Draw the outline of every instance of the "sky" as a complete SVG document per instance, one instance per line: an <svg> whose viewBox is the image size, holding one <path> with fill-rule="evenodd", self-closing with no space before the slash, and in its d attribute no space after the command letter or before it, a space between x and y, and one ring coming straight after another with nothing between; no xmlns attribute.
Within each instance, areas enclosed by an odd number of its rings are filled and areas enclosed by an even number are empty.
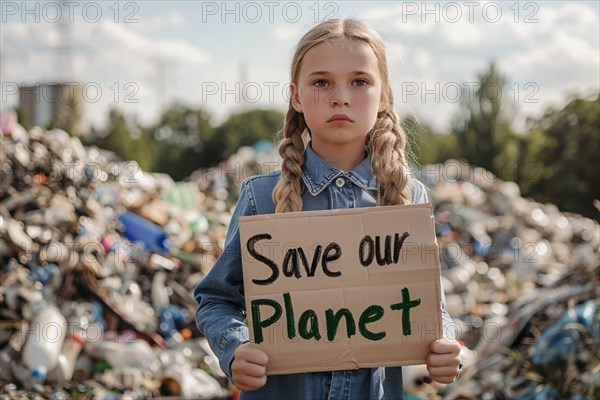
<svg viewBox="0 0 600 400"><path fill-rule="evenodd" d="M17 84L33 85L59 81L77 82L84 90L85 118L89 124L99 127L106 123L109 107L117 107L146 124L156 122L162 108L176 101L205 109L215 125L221 123L231 114L247 108L275 109L285 112L288 106L289 67L295 46L303 34L322 19L348 17L361 19L375 28L387 43L388 61L397 112L402 116L410 115L439 131L448 131L462 101L473 96L478 75L484 72L492 61L508 81L501 100L512 104L516 129L523 129L526 116L539 117L547 107L562 107L573 94L589 96L600 91L600 7L598 1L462 1L452 2L394 1L290 2L268 1L247 2L153 1L72 1L60 7L62 2L2 1L0 5L0 80L2 84L2 109L13 107L18 103Z"/></svg>

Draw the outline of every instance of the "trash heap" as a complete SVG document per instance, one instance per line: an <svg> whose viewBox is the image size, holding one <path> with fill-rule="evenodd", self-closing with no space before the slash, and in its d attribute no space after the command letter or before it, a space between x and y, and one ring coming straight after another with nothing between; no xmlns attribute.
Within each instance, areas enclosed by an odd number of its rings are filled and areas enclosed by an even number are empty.
<svg viewBox="0 0 600 400"><path fill-rule="evenodd" d="M164 396L204 399L230 399L237 393L226 380L211 349L195 327L193 290L219 257L242 179L278 168L278 155L274 148L244 147L217 167L198 171L182 182L174 182L168 175L143 172L135 162L120 162L112 154L93 147L87 148L64 131L35 128L29 131L13 123L0 132L0 398L76 398L131 399ZM405 367L406 398L487 399L580 399L599 397L600 338L597 308L598 298L600 229L597 222L522 198L516 184L499 180L487 171L451 160L444 164L424 166L417 175L429 187L435 215L447 309L456 322L456 336L464 344L461 358L466 370L455 384L443 386L429 383L423 366Z"/></svg>
<svg viewBox="0 0 600 400"><path fill-rule="evenodd" d="M600 297L600 227L596 221L574 214L562 213L553 204L543 204L521 197L519 188L515 183L502 181L487 171L455 160L449 160L442 164L424 166L417 175L430 189L431 200L435 207L436 229L442 267L442 282L446 296L446 309L455 321L456 337L464 344L461 356L465 371L454 384L443 387L428 384L422 368L409 374L412 380L406 383L415 398L476 399L587 399L600 398L600 323L597 311Z"/></svg>
<svg viewBox="0 0 600 400"><path fill-rule="evenodd" d="M250 148L244 148L217 168L199 171L190 180L175 183L168 175L146 173L134 162L120 162L109 153L93 147L85 148L78 139L61 130L46 130L36 127L28 132L14 122L0 132L0 262L0 398L73 398L132 399L163 396L202 399L229 399L235 394L221 370L213 353L195 326L194 317L197 306L192 294L195 286L209 270L220 253L243 173L256 174L258 165L272 165L273 154L257 153Z"/></svg>

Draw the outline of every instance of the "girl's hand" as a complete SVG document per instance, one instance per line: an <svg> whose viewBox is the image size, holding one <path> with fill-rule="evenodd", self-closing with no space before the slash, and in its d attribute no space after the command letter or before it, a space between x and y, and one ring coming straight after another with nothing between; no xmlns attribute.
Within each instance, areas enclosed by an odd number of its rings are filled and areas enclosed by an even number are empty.
<svg viewBox="0 0 600 400"><path fill-rule="evenodd" d="M266 367L268 360L268 355L261 350L254 348L247 342L238 347L234 355L234 360L231 366L232 377L235 385L239 390L250 391L259 389L265 385L267 380L266 371Z"/></svg>
<svg viewBox="0 0 600 400"><path fill-rule="evenodd" d="M444 338L432 342L427 360L427 369L432 379L440 383L444 383L448 384L453 383L458 376L460 363L460 355L461 347L458 341Z"/></svg>

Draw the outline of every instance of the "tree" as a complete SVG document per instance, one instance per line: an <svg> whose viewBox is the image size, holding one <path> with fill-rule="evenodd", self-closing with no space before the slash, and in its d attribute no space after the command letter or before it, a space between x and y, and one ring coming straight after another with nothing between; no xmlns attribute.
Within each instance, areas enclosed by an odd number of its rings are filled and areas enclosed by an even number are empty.
<svg viewBox="0 0 600 400"><path fill-rule="evenodd" d="M152 134L152 138L157 145L157 151L154 156L153 171L167 173L175 180L180 180L188 176L194 171L207 165L211 141L214 140L214 129L209 121L209 115L200 109L196 110L180 104L174 104L164 111L158 123L149 129Z"/></svg>
<svg viewBox="0 0 600 400"><path fill-rule="evenodd" d="M113 151L120 159L127 161L132 160L137 161L140 167L144 170L151 170L153 166L154 142L149 139L149 133L139 126L136 120L113 108L109 112L109 121L106 128L101 130L92 129L91 134L82 138L84 145L94 145L102 149Z"/></svg>
<svg viewBox="0 0 600 400"><path fill-rule="evenodd" d="M278 111L257 109L233 115L216 129L214 138L210 145L212 146L211 153L213 165L235 153L242 146L248 146L252 145L260 140L274 141L277 133L282 127L284 119L284 115Z"/></svg>
<svg viewBox="0 0 600 400"><path fill-rule="evenodd" d="M210 117L205 111L180 104L173 104L164 111L156 124L147 128L141 126L132 118L115 109L110 109L108 126L102 130L92 130L91 134L84 138L84 143L112 151L123 160L133 160L138 162L143 170L147 171L167 173L175 180L184 179L197 169L215 166L238 150L240 146L256 144L261 138L272 142L285 117L280 112L271 110L254 110L234 115L216 129L210 123Z"/></svg>
<svg viewBox="0 0 600 400"><path fill-rule="evenodd" d="M502 178L510 178L503 176L508 170L507 165L511 163L510 158L516 155L504 152L506 142L512 139L513 135L510 127L511 121L508 104L502 99L506 98L506 78L497 71L493 62L487 71L479 75L477 88L472 99L468 96L462 96L461 109L453 125L453 133L456 139L457 148L460 156L470 163L484 168L496 174ZM464 92L468 93L472 88L465 86Z"/></svg>
<svg viewBox="0 0 600 400"><path fill-rule="evenodd" d="M433 164L445 161L450 158L455 158L459 156L456 144L456 137L453 135L435 132L431 127L423 122L419 122L416 118L410 116L404 118L401 123L403 129L407 135L408 145L407 147L409 160L414 164L420 165Z"/></svg>
<svg viewBox="0 0 600 400"><path fill-rule="evenodd" d="M593 205L594 200L600 199L600 169L598 159L600 152L600 93L593 99L573 98L561 109L550 109L539 119L529 121L532 126L526 139L528 153L523 158L524 162L520 163L520 185L524 195L533 197L537 201L554 203L562 210L576 212L600 221L600 213Z"/></svg>

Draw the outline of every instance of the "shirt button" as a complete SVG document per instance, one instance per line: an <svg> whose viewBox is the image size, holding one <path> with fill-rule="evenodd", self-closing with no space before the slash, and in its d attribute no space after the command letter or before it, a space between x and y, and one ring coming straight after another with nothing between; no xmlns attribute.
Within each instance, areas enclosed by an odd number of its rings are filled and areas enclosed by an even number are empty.
<svg viewBox="0 0 600 400"><path fill-rule="evenodd" d="M338 178L337 178L335 182L336 184L339 188L343 187L345 183L345 179L341 177L340 177Z"/></svg>

